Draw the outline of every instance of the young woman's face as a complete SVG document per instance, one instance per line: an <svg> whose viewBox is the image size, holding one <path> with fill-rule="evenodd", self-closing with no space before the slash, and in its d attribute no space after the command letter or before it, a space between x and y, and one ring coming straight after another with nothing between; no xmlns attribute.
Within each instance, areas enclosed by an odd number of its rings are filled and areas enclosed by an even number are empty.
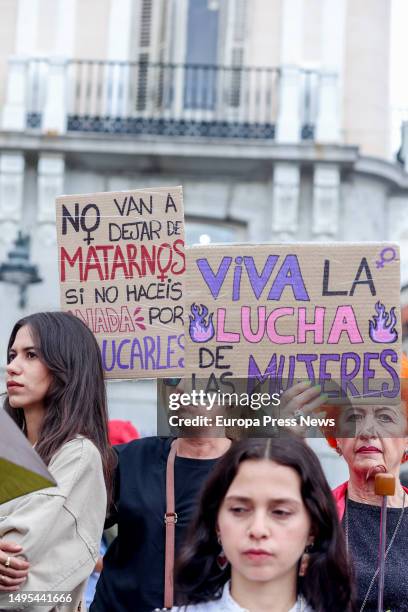
<svg viewBox="0 0 408 612"><path fill-rule="evenodd" d="M286 580L292 576L295 584L298 568L298 563L307 545L312 543L311 530L311 521L302 499L300 487L301 483L299 475L292 468L280 465L270 460L247 460L242 463L224 499L219 512L217 528L225 554L231 565L232 581L238 577L245 580L258 582Z"/></svg>
<svg viewBox="0 0 408 612"><path fill-rule="evenodd" d="M25 325L18 330L13 344L9 351L7 369L7 390L10 406L14 408L34 408L43 407L43 402L52 380L52 376L48 368L39 358L39 354L38 347L36 347L29 327Z"/></svg>

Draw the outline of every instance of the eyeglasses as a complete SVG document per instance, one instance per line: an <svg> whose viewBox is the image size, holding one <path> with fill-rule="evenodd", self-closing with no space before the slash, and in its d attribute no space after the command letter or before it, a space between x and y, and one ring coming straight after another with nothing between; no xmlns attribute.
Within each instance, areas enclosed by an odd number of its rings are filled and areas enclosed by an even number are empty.
<svg viewBox="0 0 408 612"><path fill-rule="evenodd" d="M163 380L162 378L164 386L173 387L177 387L181 380L181 378L164 378Z"/></svg>

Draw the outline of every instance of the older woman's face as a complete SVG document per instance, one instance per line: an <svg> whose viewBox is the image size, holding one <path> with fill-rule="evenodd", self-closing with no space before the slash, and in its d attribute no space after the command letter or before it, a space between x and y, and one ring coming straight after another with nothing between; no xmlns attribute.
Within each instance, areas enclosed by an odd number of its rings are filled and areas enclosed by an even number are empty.
<svg viewBox="0 0 408 612"><path fill-rule="evenodd" d="M358 406L347 408L342 415L340 419L341 430L344 437L337 439L337 443L351 471L360 472L365 472L377 466L383 465L387 471L397 474L405 450L408 446L407 420L405 411L397 406Z"/></svg>

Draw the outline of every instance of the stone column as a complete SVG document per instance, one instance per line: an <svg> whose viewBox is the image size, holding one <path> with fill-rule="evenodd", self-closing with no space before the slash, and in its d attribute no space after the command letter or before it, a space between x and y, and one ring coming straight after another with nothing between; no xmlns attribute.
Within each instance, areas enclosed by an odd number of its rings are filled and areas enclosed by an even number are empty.
<svg viewBox="0 0 408 612"><path fill-rule="evenodd" d="M292 66L283 66L281 69L279 84L279 111L277 123L276 140L279 143L296 143L300 141L301 119L299 110L301 86L301 73L298 67Z"/></svg>
<svg viewBox="0 0 408 612"><path fill-rule="evenodd" d="M285 0L282 4L281 55L281 68L279 92L279 109L276 138L277 142L290 143L297 143L300 139L300 112L301 74L299 68L302 56L303 26L303 0Z"/></svg>
<svg viewBox="0 0 408 612"><path fill-rule="evenodd" d="M46 92L46 98L42 121L42 131L47 134L53 135L66 133L67 121L67 60L63 58L50 58Z"/></svg>
<svg viewBox="0 0 408 612"><path fill-rule="evenodd" d="M107 72L105 79L109 79L111 88L111 97L104 95L104 99L109 103L109 108L105 109L107 115L114 117L120 116L125 117L128 113L128 95L130 74L128 65L119 63L120 62L128 62L130 58L131 37L132 26L135 22L132 21L133 13L132 0L114 0L111 4L109 22L108 45L108 59L113 62L119 62L111 66L107 67Z"/></svg>
<svg viewBox="0 0 408 612"><path fill-rule="evenodd" d="M2 115L1 125L3 130L10 131L23 131L26 126L26 114L27 110L26 106L27 90L27 63L26 58L15 56L8 59L8 67L5 102Z"/></svg>
<svg viewBox="0 0 408 612"><path fill-rule="evenodd" d="M316 164L314 168L313 197L312 233L317 240L321 241L332 240L338 236L339 224L340 184L340 168L335 164Z"/></svg>
<svg viewBox="0 0 408 612"><path fill-rule="evenodd" d="M36 54L37 44L39 13L39 0L17 0L18 4L17 14L16 39L15 51L18 56L32 56Z"/></svg>
<svg viewBox="0 0 408 612"><path fill-rule="evenodd" d="M275 163L273 181L273 200L272 223L272 232L271 241L277 239L278 241L287 242L295 239L298 228L299 200L300 168L296 163Z"/></svg>
<svg viewBox="0 0 408 612"><path fill-rule="evenodd" d="M35 224L31 232L31 249L30 258L38 267L40 275L43 281L40 285L35 285L30 291L30 310L41 310L54 309L59 307L58 275L59 265L56 236L55 198L64 193L64 181L65 163L63 154L45 153L40 153L37 166L37 206Z"/></svg>
<svg viewBox="0 0 408 612"><path fill-rule="evenodd" d="M68 58L73 57L74 51L76 0L57 0L58 4L57 9L57 17L55 45L54 50L49 65L47 80L45 105L43 113L42 124L42 132L50 134L62 134L66 132L67 126L67 117L69 109L69 100L68 96L72 93L68 88Z"/></svg>
<svg viewBox="0 0 408 612"><path fill-rule="evenodd" d="M321 30L322 48L322 66L319 87L319 111L316 128L316 140L320 142L334 143L340 141L341 119L341 83L343 68L343 60L345 40L345 29L347 0L323 0L323 10Z"/></svg>
<svg viewBox="0 0 408 612"><path fill-rule="evenodd" d="M173 48L173 56L170 60L178 66L174 71L173 75L174 83L174 94L172 116L177 119L182 117L184 110L184 79L185 77L183 65L186 60L187 28L188 0L173 0L171 4L173 29L172 34L174 43Z"/></svg>
<svg viewBox="0 0 408 612"><path fill-rule="evenodd" d="M4 153L0 155L0 247L2 247L3 255L8 246L15 240L17 233L22 221L22 215L24 188L24 176L25 162L23 153Z"/></svg>
<svg viewBox="0 0 408 612"><path fill-rule="evenodd" d="M320 75L319 86L319 108L316 126L316 141L322 143L336 143L340 141L340 111L339 88L339 79L338 74L326 71L322 71Z"/></svg>
<svg viewBox="0 0 408 612"><path fill-rule="evenodd" d="M75 30L76 20L77 0L58 0L57 24L57 28L54 52L56 57L74 57Z"/></svg>
<svg viewBox="0 0 408 612"><path fill-rule="evenodd" d="M8 69L5 102L2 114L1 126L3 130L17 131L21 131L25 130L26 124L27 76L28 58L35 55L37 39L39 11L38 0L15 0L18 2L14 54L8 61Z"/></svg>
<svg viewBox="0 0 408 612"><path fill-rule="evenodd" d="M404 165L404 168L405 172L408 172L408 121L403 121L401 127L401 154Z"/></svg>
<svg viewBox="0 0 408 612"><path fill-rule="evenodd" d="M301 79L300 66L302 57L303 25L303 0L286 0L282 4L281 53L281 69L279 89L279 112L277 122L276 142L281 143L296 143L300 141L301 118L300 109ZM274 165L273 186L272 238L283 242L294 240L298 229L299 190L300 180L300 167L295 163L279 162Z"/></svg>
<svg viewBox="0 0 408 612"><path fill-rule="evenodd" d="M56 197L64 193L64 181L65 163L63 154L56 154L42 153L39 157L37 170L38 182L37 200L38 204L37 215L37 220L38 236L42 244L52 245L56 243L55 212L55 201Z"/></svg>

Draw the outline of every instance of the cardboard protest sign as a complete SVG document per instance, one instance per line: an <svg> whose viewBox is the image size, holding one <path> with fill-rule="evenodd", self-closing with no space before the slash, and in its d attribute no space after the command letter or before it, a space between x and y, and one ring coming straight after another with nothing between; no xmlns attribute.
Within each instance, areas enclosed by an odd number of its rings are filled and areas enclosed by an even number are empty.
<svg viewBox="0 0 408 612"><path fill-rule="evenodd" d="M399 251L397 246L383 243L335 244L232 245L228 246L192 247L187 250L186 301L186 361L188 373L203 378L226 382L229 377L242 377L261 382L274 378L284 379L288 382L305 379L319 384L334 378L344 386L348 395L358 395L353 391L358 387L367 395L379 384L379 395L390 397L398 396L401 352L401 331L399 301L400 283Z"/></svg>
<svg viewBox="0 0 408 612"><path fill-rule="evenodd" d="M87 324L96 336L101 348L104 369L108 378L144 378L177 375L184 369L183 322L183 290L185 266L184 239L184 218L181 186L155 189L62 196L56 202L61 301L62 310L71 312Z"/></svg>

